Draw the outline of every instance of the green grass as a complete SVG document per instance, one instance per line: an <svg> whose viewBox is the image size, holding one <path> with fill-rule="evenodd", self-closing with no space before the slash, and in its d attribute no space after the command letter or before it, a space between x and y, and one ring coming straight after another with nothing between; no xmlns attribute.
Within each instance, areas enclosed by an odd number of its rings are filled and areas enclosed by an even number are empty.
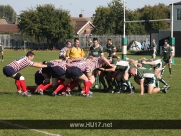
<svg viewBox="0 0 181 136"><path fill-rule="evenodd" d="M94 92L93 98L86 98L79 96L75 95L70 97L53 97L49 95L39 96L41 95L35 95L27 98L16 94L16 88L14 84L14 80L10 78L5 77L1 71L0 75L1 79L0 80L0 119L10 119L14 120L18 119L27 120L39 120L43 119L48 120L80 120L89 119L98 120L111 119L115 120L126 119L131 120L137 119L141 120L148 119L153 119L157 120L162 119L174 119L178 120L181 119L181 111L180 104L181 106L180 95L180 87L181 75L180 64L181 58L175 58L175 65L173 65L173 71L172 78L168 78L168 69L167 67L164 76L165 79L171 86L167 94L160 93L151 95L146 94L143 96L139 96L139 86L132 82L136 87L136 93L133 95L129 95L125 93L121 94L114 94L102 93L98 91ZM65 129L57 129L55 130L41 130L51 133L59 134L63 136L84 136L145 136L177 136L181 135L181 130L122 130L121 129L113 130L109 129L99 130L92 129L92 130L77 129L73 130ZM44 134L37 132L29 130L21 130L23 129L15 130L0 130L0 136L43 136ZM41 52L35 51L35 57L34 61L40 61L48 60L57 59L59 52L57 51L47 51ZM24 51L5 51L5 61L0 63L1 69L10 62L19 57L26 54ZM26 80L27 85L31 86L35 85L34 80L34 73L39 69L28 67L19 72L24 76ZM129 58L134 58L149 57L151 56L135 55L128 55Z"/></svg>

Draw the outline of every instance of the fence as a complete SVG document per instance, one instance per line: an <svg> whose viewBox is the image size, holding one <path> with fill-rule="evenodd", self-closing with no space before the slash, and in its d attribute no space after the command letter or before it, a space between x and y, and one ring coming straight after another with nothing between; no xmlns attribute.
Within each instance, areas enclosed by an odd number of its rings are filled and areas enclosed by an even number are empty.
<svg viewBox="0 0 181 136"><path fill-rule="evenodd" d="M5 48L14 49L31 49L38 50L38 49L42 50L49 49L49 47L46 42L46 39L40 39L40 44L37 44L37 43L33 37L29 36L23 36L19 34L10 35L4 34L0 34L0 38L2 42L5 47ZM90 37L93 39L94 37L98 38L99 44L103 46L103 48L105 48L107 43L107 39L112 39L113 42L116 46L121 48L122 44L122 35L92 35L90 36L74 36L74 38L79 38L80 42L80 46L83 48L86 48L88 44L87 42L87 38ZM128 43L127 42L128 46L130 42L131 43L132 39L133 40L137 41L141 43L147 38L149 39L151 37L148 35L126 35ZM63 48L65 43L59 43L56 45L56 49L60 49ZM73 44L73 39L71 39L70 40Z"/></svg>

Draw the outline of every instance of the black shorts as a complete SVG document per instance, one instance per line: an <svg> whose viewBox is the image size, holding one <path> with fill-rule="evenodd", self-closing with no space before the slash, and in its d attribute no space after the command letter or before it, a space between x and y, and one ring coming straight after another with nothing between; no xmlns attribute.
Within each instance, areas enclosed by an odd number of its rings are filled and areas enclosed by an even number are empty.
<svg viewBox="0 0 181 136"><path fill-rule="evenodd" d="M35 84L38 85L42 84L44 80L44 78L41 72L40 74L38 70L35 74Z"/></svg>
<svg viewBox="0 0 181 136"><path fill-rule="evenodd" d="M68 69L66 71L66 78L71 79L72 78L76 79L83 75L83 73L80 68L76 67L68 67Z"/></svg>
<svg viewBox="0 0 181 136"><path fill-rule="evenodd" d="M42 68L42 74L50 74L51 72L51 68L49 67L45 68Z"/></svg>
<svg viewBox="0 0 181 136"><path fill-rule="evenodd" d="M57 66L55 67L51 67L51 72L52 78L59 78L64 75L65 75L66 71L62 68Z"/></svg>
<svg viewBox="0 0 181 136"><path fill-rule="evenodd" d="M9 66L5 66L3 69L4 76L5 74L7 77L11 77L18 72L14 72L16 71L11 67Z"/></svg>

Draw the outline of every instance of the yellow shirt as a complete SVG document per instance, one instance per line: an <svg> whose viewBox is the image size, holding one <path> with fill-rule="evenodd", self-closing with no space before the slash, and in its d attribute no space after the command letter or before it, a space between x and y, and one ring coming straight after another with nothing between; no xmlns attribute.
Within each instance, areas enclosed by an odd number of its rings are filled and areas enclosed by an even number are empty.
<svg viewBox="0 0 181 136"><path fill-rule="evenodd" d="M84 57L85 54L84 53L83 49L82 49L78 47L79 48L73 47L71 48L69 48L66 53L66 56L70 58L71 60L77 58Z"/></svg>

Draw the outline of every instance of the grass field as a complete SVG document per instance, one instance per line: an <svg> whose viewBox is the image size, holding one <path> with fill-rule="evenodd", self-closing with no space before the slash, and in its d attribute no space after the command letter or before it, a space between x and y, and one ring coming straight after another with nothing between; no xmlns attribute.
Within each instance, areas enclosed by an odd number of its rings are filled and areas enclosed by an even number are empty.
<svg viewBox="0 0 181 136"><path fill-rule="evenodd" d="M25 120L43 120L41 119L50 120L86 120L84 119L103 120L105 119L110 120L118 120L122 119L133 120L146 120L153 119L157 120L174 119L178 120L181 119L181 103L180 99L181 95L180 89L181 73L180 65L181 67L181 58L175 58L175 65L173 65L173 71L172 78L168 78L168 69L167 67L164 76L165 79L171 86L167 94L160 93L152 95L146 94L142 96L139 95L139 87L133 82L136 87L136 93L132 95L129 95L125 93L119 94L102 93L98 90L94 93L92 98L87 98L75 95L68 97L53 97L49 95L34 95L31 97L24 97L17 94L13 79L5 77L1 71L0 76L0 120L18 120L16 119ZM68 129L53 129L49 130L45 129L39 131L47 132L50 134L45 134L41 132L25 129L27 130L19 129L12 129L8 130L4 129L0 131L0 136L40 136L58 134L64 136L133 136L181 136L181 130L162 130L160 129L156 130L148 129L150 130L120 129L91 129L89 130L79 129L72 130ZM57 51L45 51L43 52L35 51L35 57L34 61L40 61L48 60L57 59L59 52ZM25 51L5 51L5 61L0 63L1 70L6 65L10 62L19 57L25 55ZM34 79L34 73L39 69L28 67L19 72L25 77L27 85L31 86L35 86ZM149 57L151 56L135 55L128 55L128 57L133 58ZM0 125L4 125L1 121Z"/></svg>

